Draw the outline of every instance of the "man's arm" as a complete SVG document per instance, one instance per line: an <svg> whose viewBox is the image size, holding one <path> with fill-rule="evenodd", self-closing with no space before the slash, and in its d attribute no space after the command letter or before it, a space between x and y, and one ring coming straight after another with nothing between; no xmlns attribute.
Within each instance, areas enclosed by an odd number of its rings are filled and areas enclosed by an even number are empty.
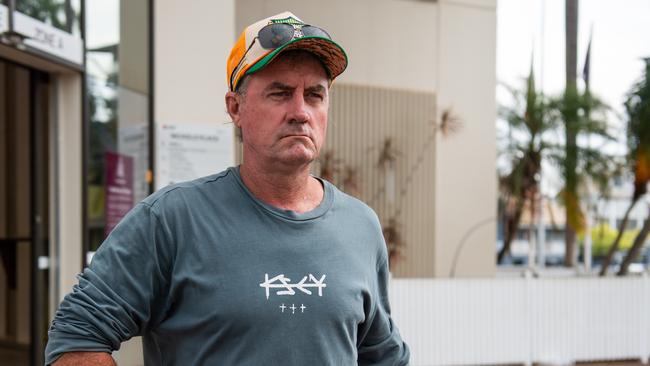
<svg viewBox="0 0 650 366"><path fill-rule="evenodd" d="M163 225L151 206L142 202L136 206L115 228L94 256L91 264L78 277L79 282L64 299L57 310L48 333L49 337L45 352L46 364L51 364L62 355L69 352L99 352L107 355L120 348L121 343L133 337L141 334L143 330L155 326L160 320L166 308L170 263L174 254L168 235L167 226Z"/></svg>
<svg viewBox="0 0 650 366"><path fill-rule="evenodd" d="M68 352L70 353L65 353L57 360L51 366L118 366L110 354L103 352Z"/></svg>
<svg viewBox="0 0 650 366"><path fill-rule="evenodd" d="M383 257L377 269L376 293L374 295L376 303L367 320L360 330L360 341L358 344L358 365L370 365L401 366L408 365L410 357L410 351L392 320L388 296L388 265L385 251L383 251L381 257Z"/></svg>

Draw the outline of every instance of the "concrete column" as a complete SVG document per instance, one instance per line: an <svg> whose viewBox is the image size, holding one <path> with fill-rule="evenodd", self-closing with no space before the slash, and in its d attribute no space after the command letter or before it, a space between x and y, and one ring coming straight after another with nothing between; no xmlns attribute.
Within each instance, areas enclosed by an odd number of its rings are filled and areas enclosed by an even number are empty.
<svg viewBox="0 0 650 366"><path fill-rule="evenodd" d="M59 229L51 235L50 253L53 266L52 271L54 277L51 282L55 287L56 302L60 302L66 294L72 290L72 286L77 282L76 275L81 271L83 218L82 213L82 184L83 180L82 167L83 162L82 151L83 138L82 133L82 78L80 74L71 73L69 74L57 74L54 78L52 87L55 97L56 109L54 113L56 118L55 139L56 163L58 167L58 171L52 179L58 190L58 196L53 211L54 215L51 227Z"/></svg>
<svg viewBox="0 0 650 366"><path fill-rule="evenodd" d="M496 78L496 0L440 0L438 16L437 63L438 121L446 111L458 119L462 125L459 132L447 138L439 134L436 142L435 227L435 277L449 277L453 271L455 276L470 277L492 277L496 272L496 193L496 132L495 128L496 110L495 94Z"/></svg>

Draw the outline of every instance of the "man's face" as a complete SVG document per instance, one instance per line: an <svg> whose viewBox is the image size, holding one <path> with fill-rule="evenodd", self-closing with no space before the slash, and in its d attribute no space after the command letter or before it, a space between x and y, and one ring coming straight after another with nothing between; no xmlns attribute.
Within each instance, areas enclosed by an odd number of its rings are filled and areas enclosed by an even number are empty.
<svg viewBox="0 0 650 366"><path fill-rule="evenodd" d="M245 154L245 163L254 158L259 163L298 167L313 162L318 156L326 135L328 106L329 102L328 78L324 69L320 62L308 53L296 53L282 54L266 67L250 76L244 97L237 95L236 108L227 99L229 112L236 126L241 127Z"/></svg>

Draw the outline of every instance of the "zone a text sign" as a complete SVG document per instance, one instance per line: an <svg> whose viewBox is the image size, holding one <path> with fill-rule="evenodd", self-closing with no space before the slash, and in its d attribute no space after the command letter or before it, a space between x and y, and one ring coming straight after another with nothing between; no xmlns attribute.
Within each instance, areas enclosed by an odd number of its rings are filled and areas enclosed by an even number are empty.
<svg viewBox="0 0 650 366"><path fill-rule="evenodd" d="M28 16L17 11L14 11L14 31L25 36L24 44L56 57L79 66L83 65L83 40L79 37L58 29L53 26Z"/></svg>

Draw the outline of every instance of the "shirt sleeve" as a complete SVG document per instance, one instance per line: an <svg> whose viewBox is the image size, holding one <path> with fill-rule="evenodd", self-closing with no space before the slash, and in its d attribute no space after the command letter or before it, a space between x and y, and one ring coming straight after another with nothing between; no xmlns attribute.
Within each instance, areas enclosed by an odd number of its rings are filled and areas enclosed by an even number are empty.
<svg viewBox="0 0 650 366"><path fill-rule="evenodd" d="M397 328L391 318L391 313L388 295L388 276L389 272L386 255L378 266L377 273L376 291L375 295L376 299L374 308L371 312L369 318L359 332L360 341L358 347L358 365L395 366L409 365L410 351L407 345L402 339Z"/></svg>
<svg viewBox="0 0 650 366"><path fill-rule="evenodd" d="M119 349L121 343L134 336L141 334L143 330L160 319L164 311L169 272L174 252L171 247L168 233L158 217L147 203L140 203L133 208L115 228L96 253L90 265L78 277L78 282L71 293L66 295L56 312L48 333L49 339L45 351L46 365L51 364L65 352L78 351L89 351L110 352Z"/></svg>

